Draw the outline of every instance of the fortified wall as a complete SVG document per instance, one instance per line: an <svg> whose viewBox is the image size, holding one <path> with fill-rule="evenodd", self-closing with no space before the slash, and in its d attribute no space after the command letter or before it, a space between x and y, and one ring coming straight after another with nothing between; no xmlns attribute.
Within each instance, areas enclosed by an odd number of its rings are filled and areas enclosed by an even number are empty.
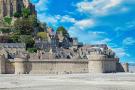
<svg viewBox="0 0 135 90"><path fill-rule="evenodd" d="M113 60L107 60L102 57L93 58L93 60L81 59L82 60L70 59L52 59L34 60L28 60L25 58L18 58L20 57L13 59L15 60L5 60L4 56L0 56L0 74L64 74L81 73L110 73L117 72L128 72L128 64L120 64L117 59Z"/></svg>

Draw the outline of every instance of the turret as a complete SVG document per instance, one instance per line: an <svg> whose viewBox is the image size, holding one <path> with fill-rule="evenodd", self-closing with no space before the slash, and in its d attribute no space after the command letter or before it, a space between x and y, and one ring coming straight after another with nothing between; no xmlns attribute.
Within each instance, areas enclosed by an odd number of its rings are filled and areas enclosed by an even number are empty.
<svg viewBox="0 0 135 90"><path fill-rule="evenodd" d="M5 74L5 60L6 60L4 55L0 55L0 74Z"/></svg>
<svg viewBox="0 0 135 90"><path fill-rule="evenodd" d="M127 63L123 63L125 64L122 64L124 72L129 72L129 64Z"/></svg>
<svg viewBox="0 0 135 90"><path fill-rule="evenodd" d="M91 50L91 51L89 55L87 55L88 61L89 59L88 63L88 67L89 73L101 73L112 72L116 72L116 64L117 60L116 62L115 58L108 58L106 55L102 54L101 50L99 50L94 48L92 49Z"/></svg>
<svg viewBox="0 0 135 90"><path fill-rule="evenodd" d="M27 72L26 73L27 69L27 61L26 63L27 59L27 56L22 54L20 54L15 57L17 58L14 58L15 66L15 74L26 74Z"/></svg>

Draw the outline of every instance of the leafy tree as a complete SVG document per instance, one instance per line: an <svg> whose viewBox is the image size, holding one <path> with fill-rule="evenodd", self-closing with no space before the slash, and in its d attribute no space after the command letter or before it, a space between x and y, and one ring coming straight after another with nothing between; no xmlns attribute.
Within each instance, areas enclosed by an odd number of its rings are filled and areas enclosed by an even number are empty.
<svg viewBox="0 0 135 90"><path fill-rule="evenodd" d="M69 35L66 29L62 26L60 26L59 28L58 26L56 33L62 32L63 36L68 36Z"/></svg>
<svg viewBox="0 0 135 90"><path fill-rule="evenodd" d="M0 28L0 32L5 33L10 33L11 31L11 29L9 28Z"/></svg>
<svg viewBox="0 0 135 90"><path fill-rule="evenodd" d="M37 36L42 39L45 40L47 40L47 33L45 32L41 32L37 33Z"/></svg>
<svg viewBox="0 0 135 90"><path fill-rule="evenodd" d="M35 48L27 48L27 51L30 53L36 53L37 51L37 49Z"/></svg>
<svg viewBox="0 0 135 90"><path fill-rule="evenodd" d="M23 8L22 13L23 17L28 18L28 17L30 14L30 9L28 8Z"/></svg>
<svg viewBox="0 0 135 90"><path fill-rule="evenodd" d="M18 32L20 34L24 35L28 35L32 34L34 27L34 22L31 20L27 19L23 18L25 19L17 19L14 23L14 27L17 33Z"/></svg>
<svg viewBox="0 0 135 90"><path fill-rule="evenodd" d="M25 43L26 44L26 48L33 48L34 47L34 43L35 43L32 36L30 35L21 35L20 37L20 41L21 43Z"/></svg>
<svg viewBox="0 0 135 90"><path fill-rule="evenodd" d="M4 22L9 25L11 25L12 19L12 18L7 16L5 17L4 18Z"/></svg>
<svg viewBox="0 0 135 90"><path fill-rule="evenodd" d="M31 21L31 24L32 22L34 27L38 26L37 19L36 15L32 14L34 15L30 15L28 19Z"/></svg>
<svg viewBox="0 0 135 90"><path fill-rule="evenodd" d="M17 12L15 12L14 15L14 17L18 18L21 17L21 14Z"/></svg>
<svg viewBox="0 0 135 90"><path fill-rule="evenodd" d="M20 35L14 33L14 34L11 35L10 38L12 41L12 42L17 43L21 41L19 41L20 39Z"/></svg>

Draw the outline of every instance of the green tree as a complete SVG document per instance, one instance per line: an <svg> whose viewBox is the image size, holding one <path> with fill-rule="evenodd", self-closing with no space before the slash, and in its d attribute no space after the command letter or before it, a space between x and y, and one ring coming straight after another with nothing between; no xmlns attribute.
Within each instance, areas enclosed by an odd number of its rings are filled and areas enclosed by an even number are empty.
<svg viewBox="0 0 135 90"><path fill-rule="evenodd" d="M57 28L56 33L58 33L62 32L63 36L68 36L69 35L66 29L62 26L61 26Z"/></svg>
<svg viewBox="0 0 135 90"><path fill-rule="evenodd" d="M12 18L7 16L5 17L4 18L4 22L9 25L11 25L12 19Z"/></svg>
<svg viewBox="0 0 135 90"><path fill-rule="evenodd" d="M33 31L34 27L34 22L32 20L24 18L25 19L22 19L18 18L14 23L14 28L16 31L17 32L20 34L25 35L31 35L32 34L34 30Z"/></svg>
<svg viewBox="0 0 135 90"><path fill-rule="evenodd" d="M37 52L37 48L27 48L27 51L30 53L36 53Z"/></svg>
<svg viewBox="0 0 135 90"><path fill-rule="evenodd" d="M28 8L23 8L22 13L23 17L28 18L28 17L30 14L30 9Z"/></svg>
<svg viewBox="0 0 135 90"><path fill-rule="evenodd" d="M21 41L19 41L20 39L20 35L14 33L14 34L11 35L10 38L12 42L17 43Z"/></svg>
<svg viewBox="0 0 135 90"><path fill-rule="evenodd" d="M21 14L17 12L15 12L14 15L14 17L18 18L21 17Z"/></svg>
<svg viewBox="0 0 135 90"><path fill-rule="evenodd" d="M37 33L37 36L42 39L45 40L47 40L47 33L45 32L41 32Z"/></svg>
<svg viewBox="0 0 135 90"><path fill-rule="evenodd" d="M37 19L36 15L32 14L34 15L30 15L29 18L28 18L35 28L36 27L38 26Z"/></svg>
<svg viewBox="0 0 135 90"><path fill-rule="evenodd" d="M21 35L20 37L20 41L21 43L25 43L26 44L26 48L33 48L34 47L34 43L35 43L32 36L30 35Z"/></svg>

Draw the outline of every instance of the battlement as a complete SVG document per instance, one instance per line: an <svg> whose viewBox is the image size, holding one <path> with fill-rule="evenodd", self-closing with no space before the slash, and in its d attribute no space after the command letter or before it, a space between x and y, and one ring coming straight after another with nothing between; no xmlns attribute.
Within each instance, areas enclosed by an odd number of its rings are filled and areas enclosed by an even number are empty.
<svg viewBox="0 0 135 90"><path fill-rule="evenodd" d="M63 74L80 73L99 73L114 72L118 72L118 70L122 67L118 65L120 64L120 63L114 60L96 60L80 59L39 59L27 60L27 58L19 58L19 57L12 60L7 60L3 58L1 58L0 63L1 74L7 73L8 74ZM124 69L123 72L126 72L128 68L127 64L121 64Z"/></svg>

